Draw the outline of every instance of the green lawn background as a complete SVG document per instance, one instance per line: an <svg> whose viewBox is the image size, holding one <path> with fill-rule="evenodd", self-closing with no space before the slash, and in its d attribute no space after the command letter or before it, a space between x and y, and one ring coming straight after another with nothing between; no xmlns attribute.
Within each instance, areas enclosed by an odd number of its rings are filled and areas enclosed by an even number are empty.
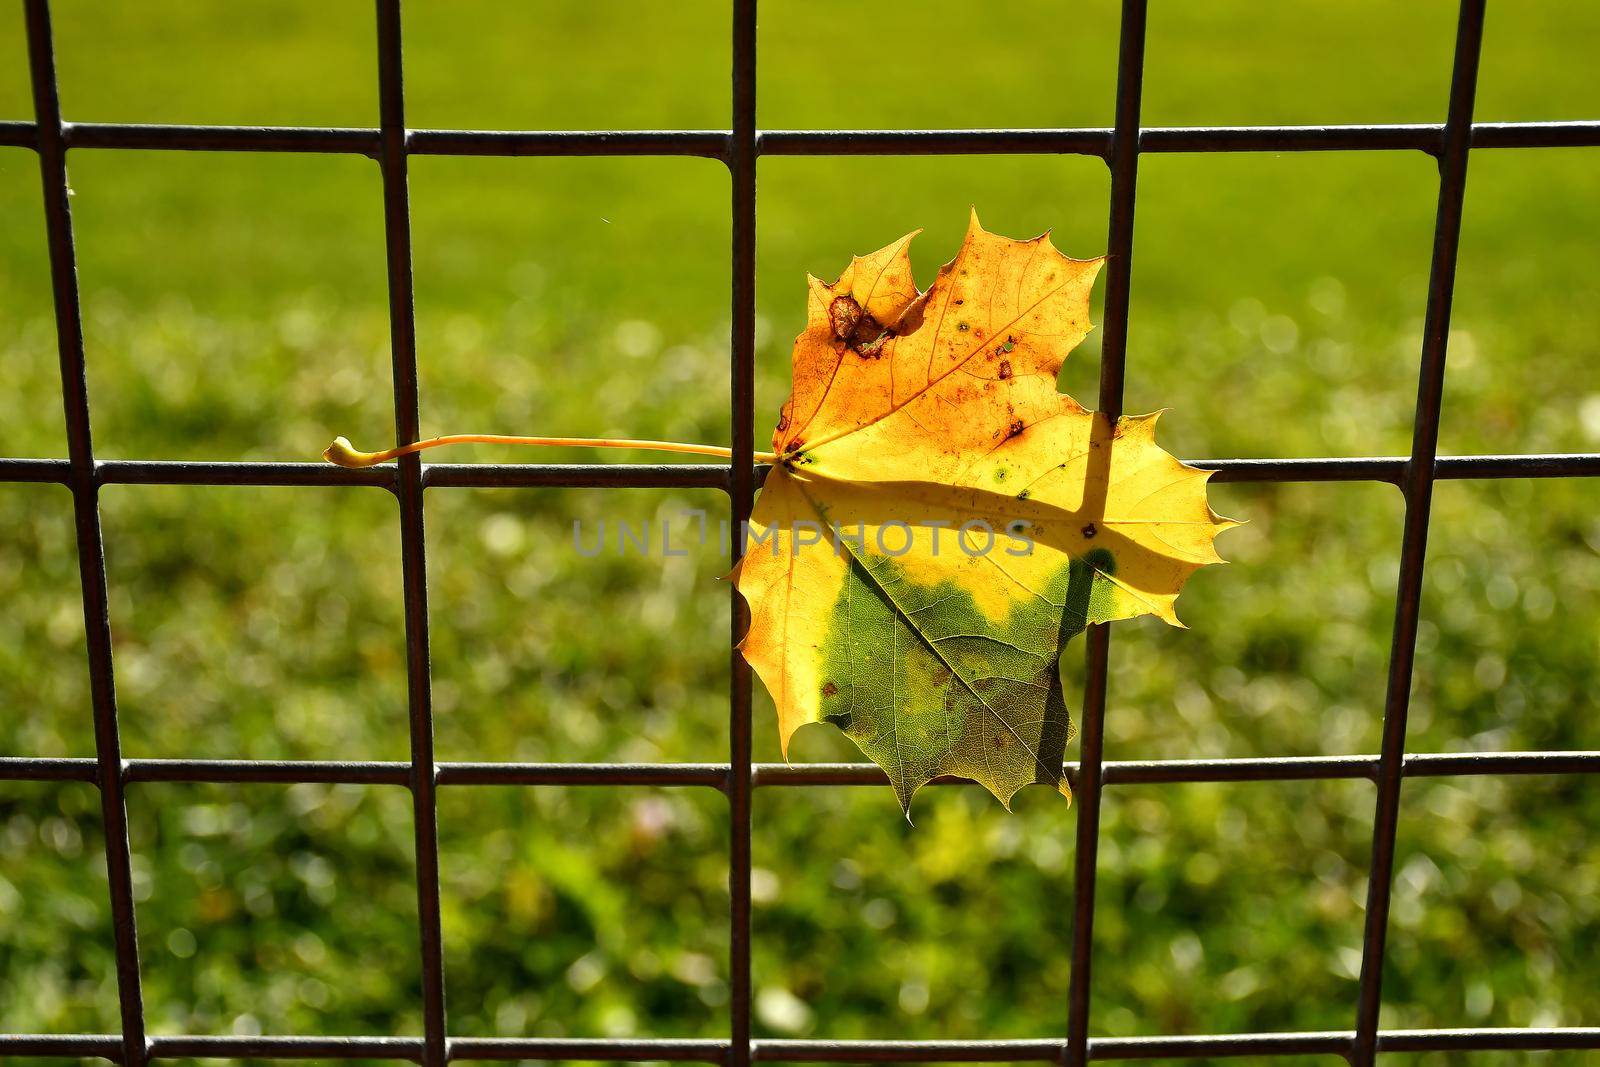
<svg viewBox="0 0 1600 1067"><path fill-rule="evenodd" d="M106 458L311 459L336 431L372 448L393 437L379 170L362 157L78 151L69 158L97 454ZM411 177L423 430L728 439L729 176L714 160L417 159ZM1128 366L1128 409L1168 408L1162 441L1183 457L1407 453L1438 180L1420 152L1148 157L1141 161ZM102 496L124 753L129 756L407 758L396 507L381 490L111 487ZM1014 817L974 788L925 791L908 827L887 789L763 790L755 798L755 975L758 1034L823 1037L1038 1037L1065 1029L1074 810L1043 790L1020 795ZM571 523L673 522L724 506L714 492L436 490L427 501L436 729L440 759L709 760L726 759L727 592L716 547L669 559L574 552ZM709 790L453 788L440 795L449 1021L455 1035L722 1036L728 1028L725 802ZM400 788L138 785L128 792L145 999L153 1032L404 1033L420 1030L410 799ZM1092 1031L1116 1035L1352 1026L1374 788L1347 782L1112 788L1103 811ZM1116 628L1106 752L1113 760L1377 751L1403 506L1391 486L1216 486L1218 510L1251 522L1220 542L1232 565L1193 580L1180 632L1146 620ZM1594 1025L1600 1015L1592 946L1600 939L1600 785L1579 779L1418 779L1405 784L1383 1025ZM1600 748L1600 510L1591 484L1442 483L1436 493L1409 745L1415 751ZM1117 4L770 2L761 5L759 115L763 128L1103 126L1112 122ZM1444 453L1593 451L1600 447L1600 153L1557 150L1473 153L1441 437ZM726 128L730 16L724 4L561 0L538 5L410 0L405 11L408 123L419 128ZM62 110L75 121L374 125L376 52L370 4L297 0L208 5L56 2ZM824 276L914 227L923 280L954 252L971 205L991 229L1022 237L1050 228L1071 255L1104 252L1109 178L1093 158L762 159L758 235L758 439L784 396L807 270ZM1291 5L1154 3L1149 14L1146 124L1442 121L1455 15L1450 3ZM89 786L0 783L0 1031L115 1031L119 1026L97 799ZM58 487L0 486L0 754L93 754L69 497ZM0 148L0 453L65 455L37 161L29 151ZM1486 26L1479 121L1600 118L1600 15L1582 5L1495 5ZM0 17L0 119L32 117L21 18ZM1062 387L1094 402L1099 332L1070 358ZM856 758L821 726L797 737L795 760ZM757 758L778 758L769 701L757 694ZM609 459L580 451L533 456L477 447L448 459Z"/></svg>

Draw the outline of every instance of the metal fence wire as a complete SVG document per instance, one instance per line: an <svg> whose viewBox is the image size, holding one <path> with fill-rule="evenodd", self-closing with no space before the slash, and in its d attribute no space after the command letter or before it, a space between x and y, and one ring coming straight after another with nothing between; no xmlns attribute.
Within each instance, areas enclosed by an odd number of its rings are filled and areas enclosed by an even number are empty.
<svg viewBox="0 0 1600 1067"><path fill-rule="evenodd" d="M35 122L0 122L0 144L34 149L40 161L69 449L66 460L0 459L0 483L57 482L73 491L97 756L83 759L2 758L0 780L93 782L101 798L122 1027L120 1034L0 1035L0 1056L101 1057L131 1067L176 1058L394 1058L437 1067L451 1060L698 1061L740 1067L754 1060L802 1062L1051 1061L1074 1067L1091 1060L1334 1054L1365 1067L1383 1052L1600 1049L1600 1028L1378 1030L1378 1021L1401 782L1418 775L1600 774L1600 752L1407 754L1405 744L1431 497L1436 479L1600 477L1600 454L1438 457L1441 398L1469 149L1600 146L1600 122L1473 124L1472 119L1486 0L1462 1L1445 124L1306 127L1143 128L1140 121L1147 0L1122 0L1114 128L916 131L758 131L756 124L756 0L733 0L732 129L664 132L508 132L408 129L405 124L400 0L376 0L381 122L377 128L279 128L66 123L60 113L48 0L25 0ZM427 487L713 487L728 492L734 553L762 471L753 463L756 163L760 155L1078 154L1101 157L1111 168L1111 198L1099 409L1117 415L1122 409L1137 173L1142 152L1421 151L1436 158L1441 175L1410 457L1201 461L1224 482L1376 481L1398 485L1407 505L1380 754L1360 756L1107 762L1102 757L1110 627L1089 628L1080 761L1068 767L1078 802L1067 1032L1021 1041L751 1040L751 795L756 787L872 784L885 780L872 765L753 765L751 755L751 676L740 656L732 654L729 761L716 764L437 763L433 746L422 494ZM415 455L359 472L314 463L99 461L94 456L66 166L67 150L74 148L353 153L376 159L382 168L397 443L418 437L418 394L407 168L414 154L501 156L701 156L723 160L732 175L732 463L726 466L422 464ZM106 484L271 485L380 485L399 498L412 758L406 763L121 758L98 492ZM449 1036L441 942L436 793L439 788L484 784L680 785L713 788L728 796L730 821L731 1025L727 1040L488 1039ZM142 1001L125 802L130 783L153 782L385 783L408 786L413 798L422 973L423 1036L149 1036ZM1091 1039L1089 1012L1100 804L1103 787L1124 783L1274 781L1366 778L1378 786L1357 1012L1353 1030ZM734 636L747 622L743 603L732 593Z"/></svg>

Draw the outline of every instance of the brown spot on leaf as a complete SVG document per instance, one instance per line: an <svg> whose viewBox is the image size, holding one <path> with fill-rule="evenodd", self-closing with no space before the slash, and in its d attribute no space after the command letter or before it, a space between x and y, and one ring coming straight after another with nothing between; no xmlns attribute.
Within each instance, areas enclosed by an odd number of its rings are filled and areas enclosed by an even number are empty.
<svg viewBox="0 0 1600 1067"><path fill-rule="evenodd" d="M1081 531L1082 535L1087 539L1093 539L1097 533L1097 527L1092 521L1083 527Z"/></svg>
<svg viewBox="0 0 1600 1067"><path fill-rule="evenodd" d="M1013 369L1009 360L1002 359L999 364L998 371L998 375L999 379L1004 380L1010 379L1013 375Z"/></svg>
<svg viewBox="0 0 1600 1067"><path fill-rule="evenodd" d="M831 697L837 694L838 688L832 681L828 681L822 687L821 692L824 697Z"/></svg>
<svg viewBox="0 0 1600 1067"><path fill-rule="evenodd" d="M862 307L851 297L847 295L837 297L831 302L828 313L833 333L836 338L847 341L852 339L863 315Z"/></svg>
<svg viewBox="0 0 1600 1067"><path fill-rule="evenodd" d="M787 407L781 409L776 427L778 432L784 432L789 428L790 424L789 412Z"/></svg>
<svg viewBox="0 0 1600 1067"><path fill-rule="evenodd" d="M1008 427L1007 438L1013 438L1021 434L1027 427L1021 418L1013 418Z"/></svg>
<svg viewBox="0 0 1600 1067"><path fill-rule="evenodd" d="M847 347L864 359L880 359L883 346L896 335L894 330L887 329L870 314L865 311L851 296L838 296L831 302L828 313L831 329L837 341L841 342L840 351Z"/></svg>

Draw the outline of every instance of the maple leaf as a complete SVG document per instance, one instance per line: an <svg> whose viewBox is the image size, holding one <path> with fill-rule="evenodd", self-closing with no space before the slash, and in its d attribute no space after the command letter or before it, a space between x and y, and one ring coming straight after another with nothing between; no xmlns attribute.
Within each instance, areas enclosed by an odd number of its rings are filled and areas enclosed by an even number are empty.
<svg viewBox="0 0 1600 1067"><path fill-rule="evenodd" d="M799 726L824 720L840 728L886 773L906 813L916 790L938 775L955 775L979 781L1006 805L1023 785L1045 782L1070 797L1062 765L1073 730L1058 667L1064 645L1088 624L1149 614L1179 626L1173 603L1190 573L1219 559L1212 539L1231 523L1206 504L1207 472L1188 467L1154 444L1155 415L1109 420L1057 391L1056 378L1067 354L1089 331L1088 296L1104 260L1073 260L1053 248L1047 235L1019 242L984 231L974 212L961 249L924 294L915 286L907 250L915 233L852 263L831 286L811 277L807 326L794 343L792 391L773 433L774 464L753 510L744 558L733 575L752 616L740 648L775 699L784 753Z"/></svg>

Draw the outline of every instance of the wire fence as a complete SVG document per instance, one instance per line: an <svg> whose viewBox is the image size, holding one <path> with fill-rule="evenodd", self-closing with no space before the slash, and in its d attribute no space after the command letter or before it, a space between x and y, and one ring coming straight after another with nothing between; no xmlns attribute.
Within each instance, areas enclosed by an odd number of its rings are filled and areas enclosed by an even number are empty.
<svg viewBox="0 0 1600 1067"><path fill-rule="evenodd" d="M1600 774L1600 752L1407 754L1405 744L1432 490L1437 479L1600 477L1600 453L1439 457L1436 448L1468 159L1472 149L1600 146L1600 122L1473 124L1485 0L1461 2L1446 122L1434 124L1298 127L1143 128L1140 121L1147 2L1123 0L1113 129L758 131L756 123L756 0L733 0L732 122L730 130L665 132L412 130L405 127L400 0L376 0L381 120L378 128L278 128L66 123L60 112L48 0L25 0L35 121L0 123L0 144L34 149L40 162L69 451L67 460L0 459L0 482L57 482L73 492L97 756L93 758L0 757L0 779L94 783L101 797L122 1033L0 1036L0 1056L98 1057L137 1067L157 1058L398 1058L436 1067L452 1060L698 1061L740 1067L753 1061L825 1062L1048 1061L1075 1067L1091 1060L1333 1054L1364 1067L1386 1052L1600 1049L1600 1028L1378 1030L1378 1019L1402 780L1426 775ZM1078 802L1066 1033L1021 1041L751 1040L751 795L759 787L883 784L873 765L756 765L751 760L751 672L732 652L729 761L712 764L441 763L434 759L423 502L425 489L453 487L711 487L728 493L734 554L763 471L753 463L756 165L759 155L1079 154L1104 158L1111 171L1111 197L1099 409L1115 416L1122 408L1138 164L1142 153L1421 151L1438 160L1440 180L1411 455L1407 457L1194 461L1225 482L1391 482L1403 491L1406 511L1380 754L1336 757L1131 761L1102 760L1110 627L1094 625L1088 633L1080 760L1066 767ZM94 457L66 163L69 148L352 153L376 159L382 169L397 444L418 439L418 391L407 170L411 155L552 156L702 156L724 161L732 176L732 462L728 465L564 465L422 464L415 454L367 471L311 463L99 461ZM106 484L381 485L399 498L412 757L404 763L121 758L98 492ZM727 1040L490 1039L449 1036L441 937L436 795L440 787L487 785L694 785L726 794L730 827L731 1023ZM128 785L145 782L381 783L407 786L413 798L424 1033L420 1036L150 1036L143 1010L125 801ZM1357 1012L1351 1031L1090 1038L1093 924L1101 796L1105 786L1133 783L1273 781L1367 779L1378 786ZM733 591L732 632L738 638L748 617Z"/></svg>

